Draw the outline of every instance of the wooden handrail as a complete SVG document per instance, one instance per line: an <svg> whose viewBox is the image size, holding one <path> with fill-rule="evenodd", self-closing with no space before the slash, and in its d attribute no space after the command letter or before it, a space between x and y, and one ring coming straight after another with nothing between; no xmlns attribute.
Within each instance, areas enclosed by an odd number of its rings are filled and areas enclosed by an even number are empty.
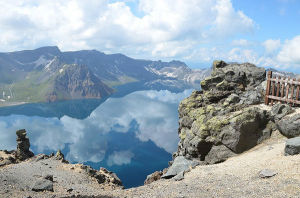
<svg viewBox="0 0 300 198"><path fill-rule="evenodd" d="M272 77L272 71L268 71L267 78L267 83L265 99L265 105L269 105L270 101L272 106L276 101L283 103L287 103L291 105L291 106L300 105L299 93L300 91L300 79L294 79L296 78L291 79L290 77L286 78L286 77L281 78L281 76L276 77L276 76Z"/></svg>

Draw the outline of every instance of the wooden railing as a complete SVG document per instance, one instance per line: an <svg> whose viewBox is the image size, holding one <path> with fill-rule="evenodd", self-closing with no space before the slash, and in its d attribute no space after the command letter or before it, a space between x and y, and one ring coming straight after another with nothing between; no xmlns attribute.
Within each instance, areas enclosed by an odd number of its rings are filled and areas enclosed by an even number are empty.
<svg viewBox="0 0 300 198"><path fill-rule="evenodd" d="M277 100L278 102L290 104L290 106L299 106L300 104L299 96L300 84L300 79L294 79L296 78L291 79L290 77L286 78L287 77L276 76L272 77L272 71L268 71L267 78L267 83L265 100L265 104L268 105L271 103L272 106Z"/></svg>

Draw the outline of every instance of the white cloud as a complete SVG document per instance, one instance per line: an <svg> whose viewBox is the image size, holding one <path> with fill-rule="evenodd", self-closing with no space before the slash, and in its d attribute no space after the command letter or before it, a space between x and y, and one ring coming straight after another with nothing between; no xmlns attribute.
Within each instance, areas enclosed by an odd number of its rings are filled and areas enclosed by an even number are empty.
<svg viewBox="0 0 300 198"><path fill-rule="evenodd" d="M129 164L131 163L131 159L135 156L134 155L131 151L114 151L113 154L111 154L108 158L107 162L108 166L117 165L119 166Z"/></svg>
<svg viewBox="0 0 300 198"><path fill-rule="evenodd" d="M266 52L269 54L273 53L274 52L280 48L281 44L280 39L276 40L271 39L264 41L263 44L264 47Z"/></svg>
<svg viewBox="0 0 300 198"><path fill-rule="evenodd" d="M213 40L253 31L255 27L253 20L246 16L242 11L238 11L234 9L230 0L144 0L134 1L143 15L137 17L125 1L93 0L87 2L79 0L69 1L59 0L55 1L49 0L38 1L30 0L2 0L0 3L0 27L1 31L0 40L0 50L5 51L28 48L38 47L42 45L57 45L63 50L73 50L91 48L112 52L123 52L130 55L135 54L159 57L170 57L181 56L202 43Z"/></svg>
<svg viewBox="0 0 300 198"><path fill-rule="evenodd" d="M298 66L300 65L300 35L297 36L290 40L286 40L284 44L277 57L280 62L293 65Z"/></svg>
<svg viewBox="0 0 300 198"><path fill-rule="evenodd" d="M232 41L232 45L236 46L240 46L244 47L252 45L253 44L249 41L245 39L237 39L239 40L234 40Z"/></svg>
<svg viewBox="0 0 300 198"><path fill-rule="evenodd" d="M6 149L11 150L16 148L15 131L22 128L26 129L30 138L31 145L35 147L37 152L42 152L50 150L64 149L66 144L70 147L66 156L68 160L80 162L90 161L95 163L103 160L109 147L108 142L110 132L128 133L132 126L132 122L136 122L137 126L133 132L140 141L146 141L150 140L159 147L172 154L176 150L179 139L177 134L178 122L177 108L180 101L191 94L191 90L180 93L172 93L168 91L141 91L132 93L122 98L110 98L93 111L91 115L83 120L76 119L65 116L60 119L54 118L30 117L13 115L0 118L0 139L1 149ZM122 156L126 158L125 163L132 158L130 153L126 152L116 152L110 158L110 164L119 164Z"/></svg>

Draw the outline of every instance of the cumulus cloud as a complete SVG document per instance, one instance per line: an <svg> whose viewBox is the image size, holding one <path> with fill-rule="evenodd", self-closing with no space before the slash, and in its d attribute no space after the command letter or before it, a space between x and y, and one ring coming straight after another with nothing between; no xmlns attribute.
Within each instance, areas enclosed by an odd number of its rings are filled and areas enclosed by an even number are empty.
<svg viewBox="0 0 300 198"><path fill-rule="evenodd" d="M300 64L300 35L297 36L290 40L286 40L284 43L282 48L278 54L277 58L278 58L279 61L286 64L290 64L299 66Z"/></svg>
<svg viewBox="0 0 300 198"><path fill-rule="evenodd" d="M118 0L114 1L102 0L80 1L82 0L66 1L60 0L56 1L48 0L39 1L29 0L2 0L0 3L0 27L1 31L0 42L0 50L4 51L38 47L42 45L57 45L63 50L69 50L88 49L93 48L109 52L124 52L130 55L136 54L149 56L162 57L169 57L182 56L201 43L220 38L229 37L238 34L251 32L255 27L253 20L240 11L234 9L230 0L189 0L185 1L177 0L154 0L124 1ZM134 3L138 9L139 15L130 7L130 3Z"/></svg>
<svg viewBox="0 0 300 198"><path fill-rule="evenodd" d="M264 40L263 45L265 49L268 54L272 53L279 49L281 45L280 39L276 40L270 39L265 41Z"/></svg>
<svg viewBox="0 0 300 198"><path fill-rule="evenodd" d="M119 166L129 164L131 163L131 159L135 156L134 155L131 151L114 151L113 154L111 154L108 158L107 162L108 166L117 165Z"/></svg>

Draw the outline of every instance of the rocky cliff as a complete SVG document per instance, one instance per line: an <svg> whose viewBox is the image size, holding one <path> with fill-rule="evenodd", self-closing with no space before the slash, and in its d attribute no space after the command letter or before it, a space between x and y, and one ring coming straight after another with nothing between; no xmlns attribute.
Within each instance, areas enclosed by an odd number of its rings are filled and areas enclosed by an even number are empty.
<svg viewBox="0 0 300 198"><path fill-rule="evenodd" d="M66 99L72 99L93 98L101 98L105 97L109 95L113 92L113 89L109 87L105 84L97 77L84 65L79 65L74 64L70 65L64 65L58 72L58 73L53 80L53 90L47 95L48 101L52 101Z"/></svg>
<svg viewBox="0 0 300 198"><path fill-rule="evenodd" d="M260 108L254 105L261 103L263 99L264 90L263 90L266 73L264 68L260 68L250 63L236 64L228 64L222 61L214 61L212 75L201 82L202 91L193 91L191 96L185 99L180 103L179 110L180 117L178 131L180 139L178 150L173 156L184 156L187 158L197 159L209 164L219 163L236 154L241 153L253 147L265 139L269 137L274 126L267 111Z"/></svg>

